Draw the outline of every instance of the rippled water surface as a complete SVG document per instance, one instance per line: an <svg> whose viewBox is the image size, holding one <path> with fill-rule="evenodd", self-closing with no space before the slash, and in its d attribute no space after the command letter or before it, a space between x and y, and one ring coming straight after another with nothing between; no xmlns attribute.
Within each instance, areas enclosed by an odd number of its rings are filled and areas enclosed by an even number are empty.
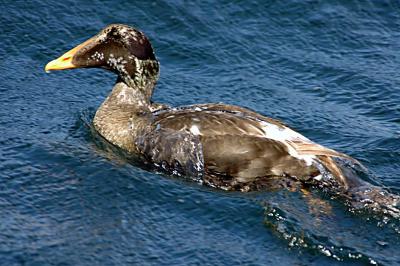
<svg viewBox="0 0 400 266"><path fill-rule="evenodd" d="M114 83L114 75L103 70L85 69L47 74L42 70L46 63L96 33L107 24L116 22L136 26L145 32L151 40L161 63L161 77L154 96L155 101L176 105L210 102L222 102L240 105L281 120L313 140L357 158L369 168L368 180L400 194L400 3L394 1L196 1L41 1L3 1L0 11L0 179L0 265L221 265L273 265L400 264L400 222L382 216L351 212L340 199L334 199L320 191L313 191L309 194L285 191L250 193L229 193L144 170L127 162L121 155L98 145L90 129L90 119Z"/></svg>

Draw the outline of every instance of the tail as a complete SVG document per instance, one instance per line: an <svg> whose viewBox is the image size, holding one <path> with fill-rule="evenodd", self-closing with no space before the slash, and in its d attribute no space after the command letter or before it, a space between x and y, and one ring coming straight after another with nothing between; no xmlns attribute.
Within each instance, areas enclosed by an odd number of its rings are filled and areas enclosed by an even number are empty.
<svg viewBox="0 0 400 266"><path fill-rule="evenodd" d="M311 142L306 142L303 140L295 140L289 142L289 145L296 150L299 155L313 155L317 157L318 161L327 171L333 175L342 187L347 191L350 187L350 183L352 183L348 176L344 173L342 168L332 159L335 158L339 158L347 160L365 170L367 169L359 162L355 159L347 155L325 147L321 145Z"/></svg>
<svg viewBox="0 0 400 266"><path fill-rule="evenodd" d="M314 143L308 143L291 143L292 147L301 155L315 155L319 163L332 175L339 184L341 188L339 193L343 196L354 210L368 210L374 213L378 213L388 215L396 219L400 219L400 195L393 194L383 187L376 186L368 182L361 179L356 173L353 168L343 166L338 163L335 158L343 159L349 161L355 166L357 166L367 174L368 171L361 163L349 156Z"/></svg>
<svg viewBox="0 0 400 266"><path fill-rule="evenodd" d="M320 163L333 175L343 188L345 191L349 190L349 178L345 175L343 171L332 158L332 157L325 155L318 155L317 158L318 158Z"/></svg>
<svg viewBox="0 0 400 266"><path fill-rule="evenodd" d="M342 187L342 191L340 193L346 200L353 210L367 210L374 213L388 215L396 219L400 219L400 196L392 193L383 187L376 186L368 182L363 180L357 175L353 169L339 165L332 157L323 155L316 156L319 160L319 161L336 179ZM359 163L360 166L363 166Z"/></svg>

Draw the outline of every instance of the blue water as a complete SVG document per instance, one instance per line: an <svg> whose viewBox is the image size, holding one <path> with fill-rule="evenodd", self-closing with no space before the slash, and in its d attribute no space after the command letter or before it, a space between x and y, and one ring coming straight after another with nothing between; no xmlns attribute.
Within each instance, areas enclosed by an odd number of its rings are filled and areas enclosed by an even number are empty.
<svg viewBox="0 0 400 266"><path fill-rule="evenodd" d="M118 22L138 27L150 37L161 65L161 76L153 100L174 105L214 102L222 102L244 106L281 120L313 140L359 159L371 171L364 179L400 194L400 30L400 2L396 1L207 1L69 1L2 1L0 13L0 265L273 265L400 264L400 222L383 216L351 212L343 201L314 190L310 195L286 191L250 193L229 193L141 169L129 163L117 153L99 145L90 129L90 119L115 82L114 74L95 69L84 69L46 74L43 70L46 63L96 33L107 24Z"/></svg>

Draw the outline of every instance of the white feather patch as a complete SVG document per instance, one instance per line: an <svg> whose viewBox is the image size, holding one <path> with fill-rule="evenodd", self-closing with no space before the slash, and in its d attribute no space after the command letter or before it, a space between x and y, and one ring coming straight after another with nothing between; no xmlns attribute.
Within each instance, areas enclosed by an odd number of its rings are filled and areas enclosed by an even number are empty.
<svg viewBox="0 0 400 266"><path fill-rule="evenodd" d="M261 120L261 124L266 138L272 139L280 142L286 145L288 149L290 155L297 158L305 161L308 166L312 165L314 161L315 157L314 155L300 155L296 150L290 143L292 141L298 140L308 143L312 143L312 141L300 134L287 127L281 127Z"/></svg>
<svg viewBox="0 0 400 266"><path fill-rule="evenodd" d="M198 127L199 126L193 125L192 125L190 129L190 131L192 134L198 136L196 135L200 135L200 131Z"/></svg>

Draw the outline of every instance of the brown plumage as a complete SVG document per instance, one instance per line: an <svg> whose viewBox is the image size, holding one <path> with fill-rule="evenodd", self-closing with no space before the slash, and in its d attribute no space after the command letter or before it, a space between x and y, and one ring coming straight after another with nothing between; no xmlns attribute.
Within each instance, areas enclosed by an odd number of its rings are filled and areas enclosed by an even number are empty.
<svg viewBox="0 0 400 266"><path fill-rule="evenodd" d="M356 161L348 156L315 143L289 128L282 123L242 107L220 104L204 104L175 108L151 102L151 98L158 76L159 64L155 57L150 43L142 32L124 25L109 25L98 34L46 66L46 70L55 70L82 67L100 67L116 72L119 78L112 91L95 114L94 125L99 134L114 145L131 153L139 155L145 160L177 174L189 176L208 185L230 190L240 190L245 191L264 188L270 185L272 180L282 180L286 178L303 182L319 182L325 172L329 172L340 186L348 188L348 178L332 158L337 157Z"/></svg>

